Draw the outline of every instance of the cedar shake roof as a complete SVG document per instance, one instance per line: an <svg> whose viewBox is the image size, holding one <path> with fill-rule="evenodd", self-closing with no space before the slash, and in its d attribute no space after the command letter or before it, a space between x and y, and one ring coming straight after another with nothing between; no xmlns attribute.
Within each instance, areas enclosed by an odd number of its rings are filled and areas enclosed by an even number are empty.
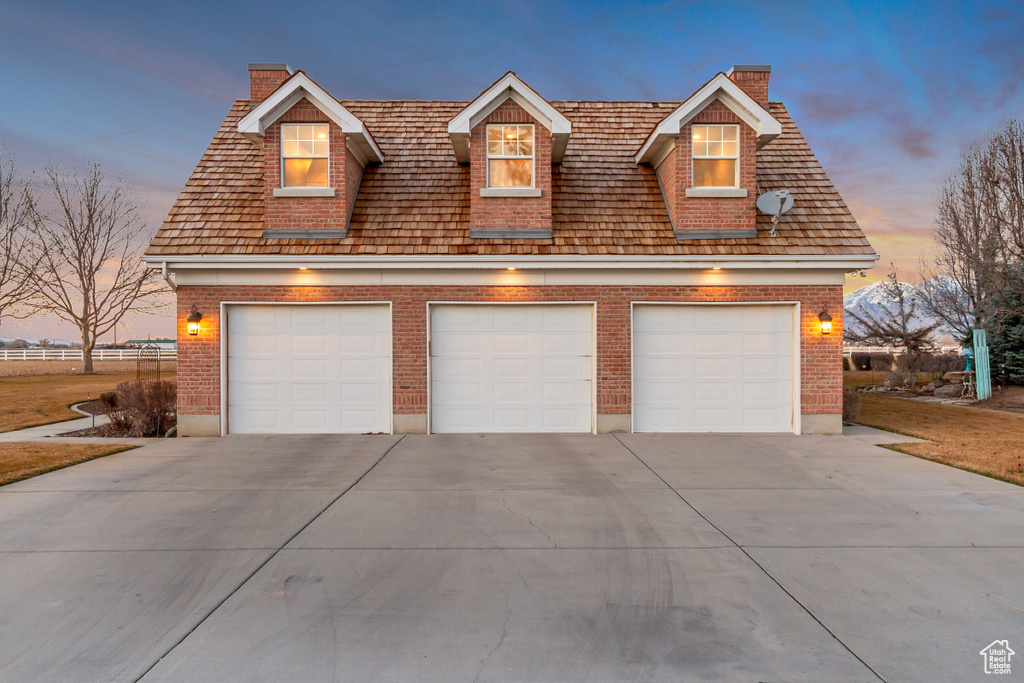
<svg viewBox="0 0 1024 683"><path fill-rule="evenodd" d="M237 100L147 250L149 256L233 254L242 255L496 254L553 255L590 254L715 255L874 255L873 249L781 102L770 104L769 111L782 125L782 134L758 151L757 191L790 189L796 206L781 218L775 239L770 237L770 216L757 214L758 238L677 241L653 168L636 165L632 156L657 124L680 103L610 102L550 102L572 122L573 130L562 164L554 166L552 177L553 235L551 239L485 240L470 238L469 209L469 168L457 163L446 125L468 103L425 101L342 101L343 106L364 122L385 155L385 163L365 169L346 239L263 239L263 152L237 131L237 122L250 111L249 100Z"/></svg>

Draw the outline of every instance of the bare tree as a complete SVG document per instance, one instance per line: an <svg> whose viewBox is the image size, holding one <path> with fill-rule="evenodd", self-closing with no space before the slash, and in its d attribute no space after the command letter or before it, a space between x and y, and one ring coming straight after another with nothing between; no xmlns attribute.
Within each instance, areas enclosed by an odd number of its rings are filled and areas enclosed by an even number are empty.
<svg viewBox="0 0 1024 683"><path fill-rule="evenodd" d="M31 285L34 277L34 264L26 244L26 235L32 203L27 185L18 180L13 160L0 149L0 320L26 302L32 291Z"/></svg>
<svg viewBox="0 0 1024 683"><path fill-rule="evenodd" d="M997 334L1001 320L1008 315L1022 315L1018 303L1024 299L1024 283L1019 276L1020 265L1024 260L1024 121L1015 119L1009 121L982 144L965 150L957 167L946 180L941 190L934 234L937 252L932 263L922 265L922 275L925 283L922 289L923 306L963 340L969 340L973 329L984 327Z"/></svg>
<svg viewBox="0 0 1024 683"><path fill-rule="evenodd" d="M46 170L44 199L53 205L49 211L34 205L31 224L32 247L40 263L40 272L33 291L36 308L75 325L80 332L84 363L83 374L93 374L92 351L98 338L107 332L130 311L151 311L163 307L157 297L165 291L152 271L146 269L141 261L143 225L138 208L124 182L108 182L100 164L94 161L78 174L53 166Z"/></svg>
<svg viewBox="0 0 1024 683"><path fill-rule="evenodd" d="M924 354L934 343L934 336L941 323L920 324L916 321L918 302L914 297L908 295L899 279L895 265L891 263L891 269L882 287L887 298L893 303L877 316L867 312L860 314L850 310L846 313L858 322L859 327L847 326L846 336L850 341L881 346L899 346L905 349L903 365L907 375L906 380L911 390L917 390L917 373L920 369Z"/></svg>

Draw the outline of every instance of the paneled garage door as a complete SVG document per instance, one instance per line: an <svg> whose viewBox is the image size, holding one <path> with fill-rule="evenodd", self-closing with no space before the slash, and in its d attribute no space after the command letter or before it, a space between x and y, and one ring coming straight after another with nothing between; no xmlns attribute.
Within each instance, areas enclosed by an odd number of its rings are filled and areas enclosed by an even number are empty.
<svg viewBox="0 0 1024 683"><path fill-rule="evenodd" d="M431 427L433 432L586 432L592 431L593 355L593 307L588 305L445 305L430 305Z"/></svg>
<svg viewBox="0 0 1024 683"><path fill-rule="evenodd" d="M386 305L232 305L227 308L228 433L345 433L390 432L391 402L391 347L390 308Z"/></svg>
<svg viewBox="0 0 1024 683"><path fill-rule="evenodd" d="M793 432L794 394L794 343L795 307L791 305L633 305L633 424L635 432Z"/></svg>

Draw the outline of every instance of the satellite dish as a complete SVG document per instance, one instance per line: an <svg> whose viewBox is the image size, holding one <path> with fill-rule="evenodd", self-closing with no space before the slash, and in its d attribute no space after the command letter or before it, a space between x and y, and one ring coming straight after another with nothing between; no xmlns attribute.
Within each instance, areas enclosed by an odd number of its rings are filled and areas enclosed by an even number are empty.
<svg viewBox="0 0 1024 683"><path fill-rule="evenodd" d="M781 215L791 210L794 204L794 199L788 190L778 190L767 192L759 196L756 203L759 210L765 214L773 216L771 226L772 224L771 236L776 237L776 227Z"/></svg>

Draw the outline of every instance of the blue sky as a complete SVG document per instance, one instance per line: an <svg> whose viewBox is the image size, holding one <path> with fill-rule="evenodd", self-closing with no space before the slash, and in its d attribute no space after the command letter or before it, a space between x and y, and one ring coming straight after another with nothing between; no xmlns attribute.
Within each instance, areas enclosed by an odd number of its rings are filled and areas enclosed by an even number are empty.
<svg viewBox="0 0 1024 683"><path fill-rule="evenodd" d="M306 71L339 98L469 99L510 68L549 99L683 100L714 73L736 64L772 64L771 99L784 102L882 257L883 265L895 260L905 279L914 279L919 259L928 253L938 187L962 148L1021 111L1024 104L1024 3L728 3L724 2L592 3L542 1L266 3L255 2L0 2L0 141L28 169L58 160L98 159L133 182L152 230L156 229L235 98L248 95L247 62L283 62ZM27 325L3 321L0 336L75 336L70 327L39 319ZM137 318L125 334L169 334L174 325L168 316ZM867 280L848 281L848 289L879 279L886 268L879 266Z"/></svg>

